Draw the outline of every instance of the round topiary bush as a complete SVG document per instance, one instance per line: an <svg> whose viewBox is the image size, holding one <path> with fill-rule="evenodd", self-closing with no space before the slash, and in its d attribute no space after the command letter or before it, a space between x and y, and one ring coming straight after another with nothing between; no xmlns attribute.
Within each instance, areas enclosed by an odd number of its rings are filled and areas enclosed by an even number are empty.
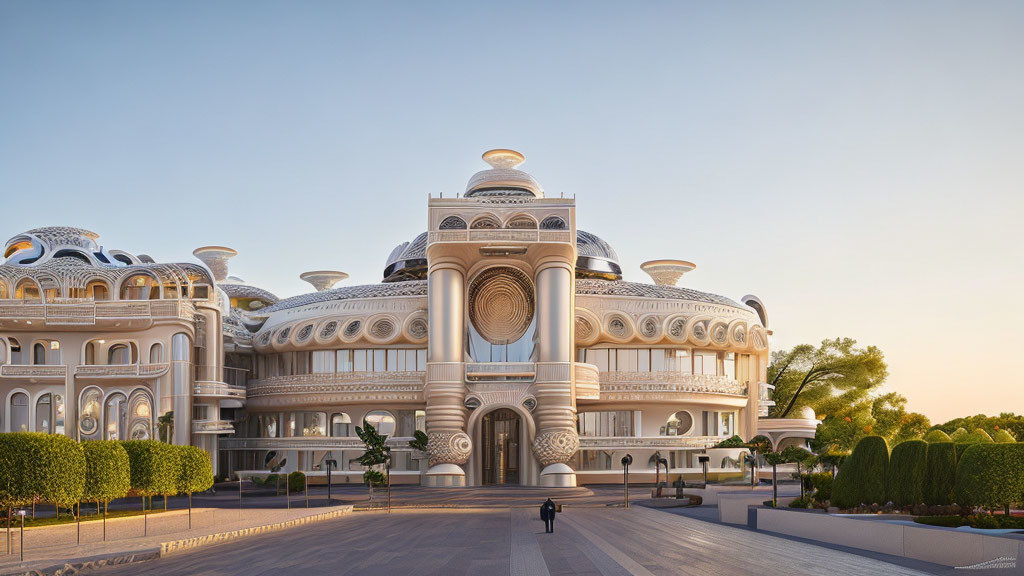
<svg viewBox="0 0 1024 576"><path fill-rule="evenodd" d="M944 442L948 442L952 441L951 437L943 431L939 429L935 429L928 432L924 437L924 441L929 443Z"/></svg>
<svg viewBox="0 0 1024 576"><path fill-rule="evenodd" d="M288 474L287 479L289 491L293 493L298 492L303 492L305 489L306 478L304 473L300 471L294 471Z"/></svg>
<svg viewBox="0 0 1024 576"><path fill-rule="evenodd" d="M924 479L926 474L928 443L922 440L911 440L899 444L894 447L890 458L886 483L887 500L900 507L919 504L925 502L923 494Z"/></svg>
<svg viewBox="0 0 1024 576"><path fill-rule="evenodd" d="M958 463L956 476L955 495L958 504L973 506L991 506L1006 507L1024 502L1024 444L994 444L978 443L968 447Z"/></svg>
<svg viewBox="0 0 1024 576"><path fill-rule="evenodd" d="M833 486L832 503L841 508L850 508L863 504L885 504L886 490L886 479L889 460L889 452L885 439L879 436L869 436L860 440L850 457L846 459L840 468Z"/></svg>
<svg viewBox="0 0 1024 576"><path fill-rule="evenodd" d="M87 441L82 443L86 464L84 490L82 499L86 501L107 503L112 500L126 496L131 487L130 482L130 466L128 454L118 441Z"/></svg>
<svg viewBox="0 0 1024 576"><path fill-rule="evenodd" d="M194 446L173 446L178 454L180 470L177 481L177 491L184 494L191 494L205 491L212 487L214 481L210 456L203 450Z"/></svg>
<svg viewBox="0 0 1024 576"><path fill-rule="evenodd" d="M951 442L937 442L928 445L923 491L924 503L930 505L948 505L953 503L953 492L957 471L957 464L956 445Z"/></svg>
<svg viewBox="0 0 1024 576"><path fill-rule="evenodd" d="M168 496L176 494L180 472L179 452L171 445L154 440L131 440L121 442L122 446L128 454L130 463L130 480L131 490L138 495L145 496L163 495Z"/></svg>
<svg viewBox="0 0 1024 576"><path fill-rule="evenodd" d="M85 459L81 446L66 436L31 432L0 434L0 503L4 506L22 506L37 502L46 502L69 508L81 500L84 487Z"/></svg>
<svg viewBox="0 0 1024 576"><path fill-rule="evenodd" d="M959 442L964 437L968 435L968 431L962 427L957 429L949 435L951 440L955 442Z"/></svg>

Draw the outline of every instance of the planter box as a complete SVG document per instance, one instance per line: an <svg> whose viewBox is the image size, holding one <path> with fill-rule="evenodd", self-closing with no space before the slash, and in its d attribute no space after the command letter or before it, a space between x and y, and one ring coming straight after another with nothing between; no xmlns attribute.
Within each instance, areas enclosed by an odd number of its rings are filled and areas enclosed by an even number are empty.
<svg viewBox="0 0 1024 576"><path fill-rule="evenodd" d="M780 509L760 508L756 510L757 530L782 534L924 561L952 567L965 567L1000 558L1021 559L1024 555L1024 539L1011 536L977 534L946 528L888 522L873 515L868 518L836 515L807 513Z"/></svg>

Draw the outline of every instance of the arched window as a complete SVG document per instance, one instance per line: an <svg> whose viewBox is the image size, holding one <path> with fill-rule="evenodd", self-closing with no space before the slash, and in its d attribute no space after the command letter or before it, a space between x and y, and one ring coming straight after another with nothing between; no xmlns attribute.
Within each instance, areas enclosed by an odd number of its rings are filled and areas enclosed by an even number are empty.
<svg viewBox="0 0 1024 576"><path fill-rule="evenodd" d="M566 223L561 217L555 216L548 216L541 222L540 227L541 229L550 230L565 230L567 227Z"/></svg>
<svg viewBox="0 0 1024 576"><path fill-rule="evenodd" d="M35 422L35 432L53 433L53 417L51 394L47 393L40 396L36 403Z"/></svg>
<svg viewBox="0 0 1024 576"><path fill-rule="evenodd" d="M463 230L467 228L466 221L457 216L448 216L442 220L439 226L439 230Z"/></svg>
<svg viewBox="0 0 1024 576"><path fill-rule="evenodd" d="M426 432L425 422L425 418L426 414L424 410L416 410L414 414L414 420L415 430Z"/></svg>
<svg viewBox="0 0 1024 576"><path fill-rule="evenodd" d="M660 428L661 435L668 436L681 436L686 434L693 428L693 418L687 411L679 411L670 416L665 425Z"/></svg>
<svg viewBox="0 0 1024 576"><path fill-rule="evenodd" d="M128 278L121 284L120 299L125 300L142 300L159 299L160 295L160 287L156 280L151 276L144 274L137 274Z"/></svg>
<svg viewBox="0 0 1024 576"><path fill-rule="evenodd" d="M10 427L9 431L14 432L23 432L29 430L29 395L23 392L16 392L10 396Z"/></svg>
<svg viewBox="0 0 1024 576"><path fill-rule="evenodd" d="M525 215L516 215L508 221L507 228L512 229L537 229L537 224L535 220L529 216Z"/></svg>
<svg viewBox="0 0 1024 576"><path fill-rule="evenodd" d="M129 416L130 420L128 428L128 435L131 440L143 440L150 439L152 435L152 402L148 392L144 390L135 390L131 395L129 406Z"/></svg>
<svg viewBox="0 0 1024 576"><path fill-rule="evenodd" d="M42 342L38 342L33 345L33 364L38 365L46 365L46 347Z"/></svg>
<svg viewBox="0 0 1024 576"><path fill-rule="evenodd" d="M113 344L108 351L108 365L120 365L131 364L131 348L126 344Z"/></svg>
<svg viewBox="0 0 1024 576"><path fill-rule="evenodd" d="M10 352L10 358L9 360L11 364L23 364L22 351L19 341L13 337L9 337L8 340Z"/></svg>
<svg viewBox="0 0 1024 576"><path fill-rule="evenodd" d="M163 288L163 299L177 299L179 296L179 286L173 279L169 279L164 282ZM186 286L186 293L187 291L187 284Z"/></svg>
<svg viewBox="0 0 1024 576"><path fill-rule="evenodd" d="M478 218L471 223L471 229L496 229L501 228L500 222L493 216L486 215Z"/></svg>
<svg viewBox="0 0 1024 576"><path fill-rule="evenodd" d="M100 414L102 398L101 391L96 387L85 389L81 395L79 405L79 430L82 440L96 440L100 438Z"/></svg>
<svg viewBox="0 0 1024 576"><path fill-rule="evenodd" d="M15 289L14 299L25 300L41 300L39 287L33 280L25 278L19 281Z"/></svg>
<svg viewBox="0 0 1024 576"><path fill-rule="evenodd" d="M163 348L162 343L157 343L153 344L150 349L149 360L150 364L155 364L163 362Z"/></svg>
<svg viewBox="0 0 1024 576"><path fill-rule="evenodd" d="M0 299L5 299L9 298L8 292L8 288L6 282L0 281Z"/></svg>
<svg viewBox="0 0 1024 576"><path fill-rule="evenodd" d="M104 437L108 440L121 440L125 439L127 418L128 414L127 398L123 393L115 392L108 397L105 404L105 421Z"/></svg>
<svg viewBox="0 0 1024 576"><path fill-rule="evenodd" d="M349 415L345 413L336 413L332 415L331 422L331 437L346 437L350 435L351 419Z"/></svg>
<svg viewBox="0 0 1024 576"><path fill-rule="evenodd" d="M368 412L364 418L364 426L368 425L374 427L378 433L389 437L394 435L396 424L395 418L390 412L381 410Z"/></svg>

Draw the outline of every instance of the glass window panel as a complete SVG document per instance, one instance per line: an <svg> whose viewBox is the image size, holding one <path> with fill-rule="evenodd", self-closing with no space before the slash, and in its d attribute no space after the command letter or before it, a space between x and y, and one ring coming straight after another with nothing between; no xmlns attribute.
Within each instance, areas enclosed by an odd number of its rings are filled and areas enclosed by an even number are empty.
<svg viewBox="0 0 1024 576"><path fill-rule="evenodd" d="M665 350L661 349L652 349L650 352L650 370L653 372L661 372L666 370L665 361Z"/></svg>
<svg viewBox="0 0 1024 576"><path fill-rule="evenodd" d="M648 349L639 349L637 352L637 371L642 372L647 372L651 371L651 351Z"/></svg>
<svg viewBox="0 0 1024 576"><path fill-rule="evenodd" d="M724 373L723 375L730 379L735 379L736 375L736 355L733 353L727 353L725 358L724 365Z"/></svg>
<svg viewBox="0 0 1024 576"><path fill-rule="evenodd" d="M417 351L417 371L425 371L427 364L427 349L421 349Z"/></svg>
<svg viewBox="0 0 1024 576"><path fill-rule="evenodd" d="M395 371L399 370L398 365L398 356L401 351L394 349L388 349L387 352L387 371Z"/></svg>
<svg viewBox="0 0 1024 576"><path fill-rule="evenodd" d="M363 372L368 371L367 358L367 350L353 350L353 371L358 372Z"/></svg>
<svg viewBox="0 0 1024 576"><path fill-rule="evenodd" d="M396 355L397 359L397 364L390 365L392 370L402 371L406 371L406 351L402 350L398 350Z"/></svg>
<svg viewBox="0 0 1024 576"><path fill-rule="evenodd" d="M335 363L336 355L334 351L326 350L328 351L313 351L313 373L317 373L321 374L326 373L330 374L335 372Z"/></svg>
<svg viewBox="0 0 1024 576"><path fill-rule="evenodd" d="M352 350L337 350L337 372L352 372L353 370Z"/></svg>
<svg viewBox="0 0 1024 576"><path fill-rule="evenodd" d="M623 372L637 372L637 349L618 349L616 352L616 371Z"/></svg>
<svg viewBox="0 0 1024 576"><path fill-rule="evenodd" d="M595 365L602 372L607 372L609 368L608 361L609 354L607 349L595 349L593 350L588 350L587 353L588 363Z"/></svg>
<svg viewBox="0 0 1024 576"><path fill-rule="evenodd" d="M373 352L373 366L372 371L377 372L383 372L387 370L386 359L386 350L382 349L375 349Z"/></svg>

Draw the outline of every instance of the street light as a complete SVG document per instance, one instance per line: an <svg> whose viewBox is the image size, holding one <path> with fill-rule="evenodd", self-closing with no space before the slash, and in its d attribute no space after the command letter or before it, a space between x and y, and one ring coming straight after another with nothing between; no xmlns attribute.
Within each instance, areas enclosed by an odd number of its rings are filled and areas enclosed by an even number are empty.
<svg viewBox="0 0 1024 576"><path fill-rule="evenodd" d="M703 473L704 487L707 488L708 474L708 469L709 465L710 457L706 455L698 455L698 460L701 465L703 469Z"/></svg>
<svg viewBox="0 0 1024 576"><path fill-rule="evenodd" d="M633 461L631 454L628 454L621 459L621 463L623 467L624 479L624 507L629 508L628 476L629 467Z"/></svg>

